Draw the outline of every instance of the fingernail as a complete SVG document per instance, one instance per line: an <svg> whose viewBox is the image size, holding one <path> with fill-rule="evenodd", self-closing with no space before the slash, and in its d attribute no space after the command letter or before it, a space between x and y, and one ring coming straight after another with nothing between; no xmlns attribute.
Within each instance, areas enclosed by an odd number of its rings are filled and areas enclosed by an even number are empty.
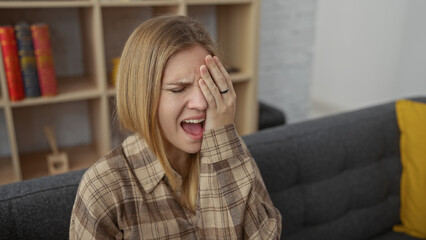
<svg viewBox="0 0 426 240"><path fill-rule="evenodd" d="M207 57L207 61L208 63L212 63L212 56L208 55Z"/></svg>

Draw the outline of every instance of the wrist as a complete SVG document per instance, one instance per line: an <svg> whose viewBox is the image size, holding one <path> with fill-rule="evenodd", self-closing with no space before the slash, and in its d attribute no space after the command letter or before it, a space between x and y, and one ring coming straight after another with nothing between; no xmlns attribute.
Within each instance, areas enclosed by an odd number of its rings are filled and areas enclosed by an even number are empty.
<svg viewBox="0 0 426 240"><path fill-rule="evenodd" d="M200 154L201 154L201 158L205 159L206 163L213 163L230 158L236 155L243 153L244 151L235 127L235 123L230 123L225 125L217 127L213 129L207 130L204 132L202 144Z"/></svg>

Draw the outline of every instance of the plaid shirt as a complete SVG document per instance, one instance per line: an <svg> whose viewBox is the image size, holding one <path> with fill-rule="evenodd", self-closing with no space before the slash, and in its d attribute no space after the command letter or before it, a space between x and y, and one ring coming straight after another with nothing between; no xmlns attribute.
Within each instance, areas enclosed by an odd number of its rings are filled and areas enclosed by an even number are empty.
<svg viewBox="0 0 426 240"><path fill-rule="evenodd" d="M244 143L237 134L233 123L204 133L200 156L200 180L195 214L189 211L178 203L175 196L179 196L179 192L172 192L161 164L142 139L136 135L128 137L121 145L110 152L87 171L81 180L72 212L70 231L70 239L279 239L281 234L281 216L278 210L273 206L257 166Z"/></svg>

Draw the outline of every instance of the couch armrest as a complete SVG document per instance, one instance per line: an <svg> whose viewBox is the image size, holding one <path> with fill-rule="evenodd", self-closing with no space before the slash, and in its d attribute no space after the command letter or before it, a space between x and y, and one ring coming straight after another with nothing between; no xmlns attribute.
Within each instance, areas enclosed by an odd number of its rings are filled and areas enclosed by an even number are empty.
<svg viewBox="0 0 426 240"><path fill-rule="evenodd" d="M81 170L59 175L39 178L6 185L0 187L0 239L68 239L68 234L71 212L73 205L79 182L85 170Z"/></svg>

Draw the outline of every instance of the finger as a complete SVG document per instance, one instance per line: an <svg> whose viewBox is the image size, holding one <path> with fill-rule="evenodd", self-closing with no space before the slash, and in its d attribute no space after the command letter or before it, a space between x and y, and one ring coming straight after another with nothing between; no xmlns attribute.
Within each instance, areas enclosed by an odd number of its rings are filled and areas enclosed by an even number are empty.
<svg viewBox="0 0 426 240"><path fill-rule="evenodd" d="M220 61L218 57L216 56L213 57L213 58L217 65L219 69L225 77L226 81L227 84L230 89L230 90L234 95L235 93L235 92L232 81L230 76L223 65Z"/></svg>
<svg viewBox="0 0 426 240"><path fill-rule="evenodd" d="M202 92L208 104L208 107L216 108L216 103L213 96L210 91L208 87L203 79L200 79L199 81L199 85Z"/></svg>
<svg viewBox="0 0 426 240"><path fill-rule="evenodd" d="M201 75L216 103L216 106L220 107L223 103L223 100L222 95L219 91L218 87L217 86L214 82L210 75L210 74L206 66L204 65L203 64L200 68Z"/></svg>
<svg viewBox="0 0 426 240"><path fill-rule="evenodd" d="M229 88L228 84L226 80L226 77L219 68L216 62L212 57L213 56L208 55L207 57L206 55L205 61L207 64L208 69L214 81L218 87L220 91L224 91Z"/></svg>

